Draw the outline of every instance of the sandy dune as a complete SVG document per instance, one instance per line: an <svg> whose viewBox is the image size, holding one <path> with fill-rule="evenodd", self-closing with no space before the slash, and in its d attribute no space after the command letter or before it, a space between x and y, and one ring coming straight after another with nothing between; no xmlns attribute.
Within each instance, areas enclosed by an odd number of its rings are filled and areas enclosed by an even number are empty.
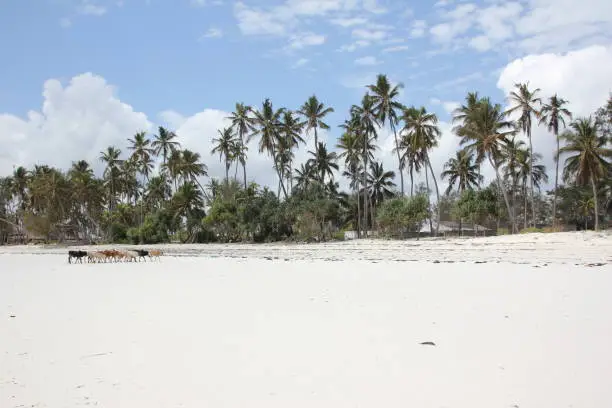
<svg viewBox="0 0 612 408"><path fill-rule="evenodd" d="M420 242L364 241L317 245L207 245L167 246L168 255L161 262L67 265L66 249L35 247L0 248L0 407L67 407L94 406L114 408L201 407L295 407L546 408L596 408L612 406L612 315L612 236L602 233L575 233Z"/></svg>

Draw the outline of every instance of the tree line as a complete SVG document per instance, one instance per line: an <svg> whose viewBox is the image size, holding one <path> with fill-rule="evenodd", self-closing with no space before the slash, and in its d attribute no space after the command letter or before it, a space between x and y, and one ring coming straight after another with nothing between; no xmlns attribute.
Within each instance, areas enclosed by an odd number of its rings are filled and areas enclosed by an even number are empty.
<svg viewBox="0 0 612 408"><path fill-rule="evenodd" d="M75 161L67 171L45 165L15 168L12 175L0 178L0 242L26 240L32 236L61 240L73 237L87 241L128 242L152 242L269 241L297 238L321 240L342 236L343 230L353 230L360 236L375 232L396 236L416 235L428 220L430 233L437 235L443 221L456 221L461 225L483 223L509 233L533 230L545 225L554 229L569 225L598 229L609 213L612 196L612 97L590 117L573 117L568 102L556 94L543 98L540 90L520 82L508 96L509 110L476 92L468 93L463 104L452 112L453 132L460 141L460 149L447 161L441 174L434 172L430 158L441 136L437 116L423 107L405 106L398 101L402 84L392 85L385 75L378 75L374 84L368 86L361 102L350 107L334 147L319 139L320 130L328 130L327 116L334 110L312 96L298 109L276 108L268 98L258 108L238 102L228 118L228 127L217 131L211 152L196 152L183 148L176 133L161 126L152 137L141 131L128 139L126 152L113 145L100 153L99 160L104 163L104 172L99 178L86 160ZM258 153L268 155L278 183L275 188L262 187L248 177L248 145L255 140ZM533 144L532 131L535 126L544 126L556 141L553 190L543 192L541 187L549 181L549 174ZM380 131L386 128L393 134L395 170L385 169L377 156ZM224 163L225 177L221 180L210 178L202 154L212 161L216 155ZM312 136L315 146L304 163L295 163L295 152ZM485 165L494 170L495 179L487 185L482 175ZM340 191L339 176L347 179L350 191ZM448 188L441 193L439 187L440 178L448 181ZM426 183L415 183L416 175L424 174Z"/></svg>

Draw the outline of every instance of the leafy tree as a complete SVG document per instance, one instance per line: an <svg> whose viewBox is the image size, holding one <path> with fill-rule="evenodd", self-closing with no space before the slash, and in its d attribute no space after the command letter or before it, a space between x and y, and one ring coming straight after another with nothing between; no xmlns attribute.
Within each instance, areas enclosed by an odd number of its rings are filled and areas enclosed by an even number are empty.
<svg viewBox="0 0 612 408"><path fill-rule="evenodd" d="M590 183L592 188L593 205L595 214L595 230L599 230L599 212L597 188L596 186L599 181L608 174L610 163L607 159L612 158L612 150L607 145L607 141L605 137L598 134L598 124L590 118L580 118L570 124L570 131L563 134L562 138L566 144L560 149L560 153L569 155L565 158L564 177L567 182L572 180L579 185L586 185Z"/></svg>

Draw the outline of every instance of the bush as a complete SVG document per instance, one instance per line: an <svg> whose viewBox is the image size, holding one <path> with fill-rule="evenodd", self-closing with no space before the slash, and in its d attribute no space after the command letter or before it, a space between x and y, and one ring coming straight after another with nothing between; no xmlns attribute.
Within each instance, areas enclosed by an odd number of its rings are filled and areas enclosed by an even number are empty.
<svg viewBox="0 0 612 408"><path fill-rule="evenodd" d="M421 194L413 197L403 197L391 199L384 201L377 211L377 221L384 234L388 236L403 236L404 232L409 231L418 231L429 214L429 201L426 195Z"/></svg>
<svg viewBox="0 0 612 408"><path fill-rule="evenodd" d="M543 230L539 228L528 227L530 228L525 228L521 230L520 229L520 234L536 233L540 233L544 231Z"/></svg>

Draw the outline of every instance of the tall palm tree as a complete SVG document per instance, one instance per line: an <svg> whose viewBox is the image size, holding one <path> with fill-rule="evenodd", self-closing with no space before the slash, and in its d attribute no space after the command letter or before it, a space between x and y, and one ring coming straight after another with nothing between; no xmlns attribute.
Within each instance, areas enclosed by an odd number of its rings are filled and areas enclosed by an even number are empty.
<svg viewBox="0 0 612 408"><path fill-rule="evenodd" d="M392 181L395 177L395 172L391 171L386 171L381 162L373 162L370 164L369 185L370 191L369 191L374 207L376 208L386 199L395 196L395 190L396 184Z"/></svg>
<svg viewBox="0 0 612 408"><path fill-rule="evenodd" d="M145 194L144 198L147 203L147 206L150 208L158 209L162 207L165 202L170 199L172 192L170 185L167 178L165 174L161 174L150 178L148 182L145 190Z"/></svg>
<svg viewBox="0 0 612 408"><path fill-rule="evenodd" d="M528 195L527 190L527 180L533 180L534 187L539 190L542 183L548 182L548 177L546 173L546 169L544 165L538 163L542 158L541 154L537 153L531 155L528 150L519 148L516 153L516 161L517 165L516 174L516 178L521 181L522 185L524 201L524 228L527 228L527 199Z"/></svg>
<svg viewBox="0 0 612 408"><path fill-rule="evenodd" d="M233 155L236 150L235 146L239 143L235 140L233 132L231 128L225 128L222 130L217 130L218 134L218 138L213 138L212 142L214 147L211 151L211 154L219 154L219 159L222 160L225 158L225 171L226 175L225 180L226 184L229 183L229 171L231 164L234 159L234 155Z"/></svg>
<svg viewBox="0 0 612 408"><path fill-rule="evenodd" d="M128 139L130 146L127 148L132 151L132 157L135 161L138 167L138 170L147 181L153 166L152 161L152 157L155 153L155 149L151 147L151 141L146 138L146 132L137 132L133 139Z"/></svg>
<svg viewBox="0 0 612 408"><path fill-rule="evenodd" d="M501 156L501 148L508 138L517 133L513 123L507 119L507 113L503 111L499 104L493 105L488 98L483 98L464 120L462 125L456 129L456 133L462 138L461 143L470 152L474 153L477 161L481 162L486 158L495 170L498 186L503 195L506 207L510 220L513 232L515 229L515 221L514 216L511 210L507 192L500 176Z"/></svg>
<svg viewBox="0 0 612 408"><path fill-rule="evenodd" d="M569 110L564 107L568 102L555 94L549 98L549 102L542 105L539 123L547 126L549 132L552 132L555 137L557 145L557 148L555 156L556 169L555 174L555 182L553 204L553 227L556 223L557 207L558 182L559 170L559 156L560 146L559 129L561 124L565 129L566 125L565 119L570 120L572 116Z"/></svg>
<svg viewBox="0 0 612 408"><path fill-rule="evenodd" d="M179 150L180 148L180 143L176 141L177 135L173 132L168 130L161 126L158 129L158 134L154 136L154 139L151 146L154 150L154 154L157 156L162 156L162 169L166 169L167 159L172 151Z"/></svg>
<svg viewBox="0 0 612 408"><path fill-rule="evenodd" d="M441 136L441 132L437 125L438 121L437 116L432 113L428 113L424 107L417 109L412 107L405 110L402 117L404 124L403 130L408 140L408 145L412 150L416 152L426 166L425 173L427 177L427 169L429 169L434 182L437 200L437 218L435 234L437 235L439 231L440 215L440 196L436 176L433 170L430 159L429 151L438 145L437 139Z"/></svg>
<svg viewBox="0 0 612 408"><path fill-rule="evenodd" d="M590 183L592 188L595 214L595 230L599 230L599 212L597 192L597 183L606 175L610 168L611 164L608 159L612 158L612 150L607 145L607 141L605 137L598 134L598 124L589 117L587 118L580 118L570 124L570 131L566 132L562 135L565 145L560 149L560 153L565 153L569 155L565 160L564 173L564 178L567 180L573 179L578 185L586 185Z"/></svg>
<svg viewBox="0 0 612 408"><path fill-rule="evenodd" d="M244 188L247 189L246 160L246 150L247 152L246 144L249 133L254 132L254 120L252 116L252 108L249 106L242 103L236 103L234 112L227 118L231 120L231 128L238 134L239 149L237 149L240 153L237 157L243 168L243 174Z"/></svg>
<svg viewBox="0 0 612 408"><path fill-rule="evenodd" d="M109 188L109 209L113 210L116 196L119 191L119 180L121 172L120 167L124 161L120 159L121 150L113 146L109 146L106 150L100 153L100 159L106 166L103 175Z"/></svg>
<svg viewBox="0 0 612 408"><path fill-rule="evenodd" d="M325 179L326 175L330 177L330 181L333 180L333 171L339 169L337 162L337 152L328 152L325 143L319 143L317 147L316 151L309 151L309 154L314 156L307 161L307 165L317 174L318 180L321 184L325 184Z"/></svg>
<svg viewBox="0 0 612 408"><path fill-rule="evenodd" d="M457 136L461 137L464 144L465 140L464 131L470 124L470 119L476 116L476 112L483 102L484 98L480 97L477 92L469 92L466 96L464 104L457 108L452 113L452 123L454 124L453 131ZM481 165L484 158L476 156L475 158L478 169L478 174L481 175Z"/></svg>
<svg viewBox="0 0 612 408"><path fill-rule="evenodd" d="M457 190L461 193L467 190L471 190L478 187L481 182L483 177L479 174L478 169L479 166L475 163L474 156L465 150L460 150L456 152L455 157L448 160L444 166L444 170L441 174L442 179L449 178L449 184L445 192L448 195L457 184Z"/></svg>
<svg viewBox="0 0 612 408"><path fill-rule="evenodd" d="M307 134L314 129L315 149L318 144L318 138L317 129L329 129L329 126L323 121L326 115L335 111L330 107L326 108L324 104L319 101L315 95L312 95L302 106L298 111L298 114L302 115L305 120L305 130Z"/></svg>
<svg viewBox="0 0 612 408"><path fill-rule="evenodd" d="M13 172L12 181L11 183L12 195L18 197L19 201L19 208L23 211L26 209L28 196L27 195L27 189L29 181L32 175L25 167L19 165Z"/></svg>
<svg viewBox="0 0 612 408"><path fill-rule="evenodd" d="M533 165L533 146L531 134L532 128L532 117L539 117L538 105L541 105L541 100L537 95L540 91L539 87L531 91L529 88L529 83L516 83L515 90L511 92L509 97L510 102L514 104L508 111L508 113L519 112L520 116L516 122L528 140L529 144L530 164L531 168ZM533 177L530 182L532 209L532 223L535 228L535 207L534 184Z"/></svg>
<svg viewBox="0 0 612 408"><path fill-rule="evenodd" d="M518 186L519 175L521 171L521 158L527 158L527 164L528 162L529 153L525 146L525 142L521 140L517 140L515 136L509 138L501 145L500 154L500 162L504 163L503 168L504 180L510 180L511 186L510 192L511 198L511 205L514 217L516 218L516 214ZM526 210L527 194L525 186L522 187L525 210L525 220L524 218L525 228L527 223ZM529 172L528 168L524 173L528 179ZM518 230L513 230L512 233L518 233ZM517 224L515 227L518 228Z"/></svg>
<svg viewBox="0 0 612 408"><path fill-rule="evenodd" d="M359 196L359 175L361 171L360 160L361 159L359 143L359 139L351 121L347 121L342 127L344 127L345 131L339 139L336 148L340 150L338 158L344 160L345 171L343 172L343 176L348 177L350 181L350 186L357 199L357 222L355 226L360 237L361 213L361 208Z"/></svg>
<svg viewBox="0 0 612 408"><path fill-rule="evenodd" d="M379 126L378 118L375 108L375 100L368 92L363 97L360 105L353 105L351 108L351 118L352 126L355 130L358 137L358 142L361 148L362 171L362 183L364 211L364 222L362 224L367 236L368 219L367 215L368 211L367 180L367 171L371 154L370 146L372 141L376 139L378 135L376 130ZM373 208L370 204L370 210L373 219Z"/></svg>
<svg viewBox="0 0 612 408"><path fill-rule="evenodd" d="M305 142L301 135L303 124L299 122L294 113L286 109L283 113L282 120L279 126L280 126L279 144L281 148L282 163L287 167L285 176L289 180L290 186L290 191L292 188L292 172L294 155L293 151L298 148L300 143L305 143Z"/></svg>
<svg viewBox="0 0 612 408"><path fill-rule="evenodd" d="M285 109L274 110L272 103L268 98L264 100L261 111L254 111L255 116L254 121L257 130L250 136L259 135L259 142L258 147L260 153L267 152L274 161L274 165L283 193L287 199L287 194L277 156L277 148L280 137L280 118Z"/></svg>
<svg viewBox="0 0 612 408"><path fill-rule="evenodd" d="M199 186L203 193L206 192L198 180L198 177L204 176L208 176L207 170L208 170L207 166L201 161L201 157L199 153L193 152L187 149L184 149L181 154L181 160L179 173L183 181L183 184L190 182L194 183Z"/></svg>
<svg viewBox="0 0 612 408"><path fill-rule="evenodd" d="M404 108L402 104L398 100L400 89L404 87L401 83L391 87L391 85L386 75L378 74L375 85L368 85L367 88L372 92L372 96L375 101L375 109L381 126L384 126L388 121L394 135L395 143L395 149L397 154L399 170L401 191L401 195L404 196L404 184L401 155L399 148L399 142L396 129L396 125L398 122L398 112L402 112Z"/></svg>

